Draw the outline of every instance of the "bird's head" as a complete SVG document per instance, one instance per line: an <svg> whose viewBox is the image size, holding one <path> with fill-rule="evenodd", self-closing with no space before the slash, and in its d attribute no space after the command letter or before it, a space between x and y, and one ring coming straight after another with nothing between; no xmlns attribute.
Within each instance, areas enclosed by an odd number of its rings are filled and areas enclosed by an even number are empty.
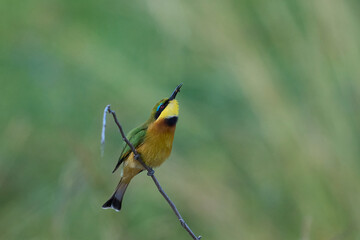
<svg viewBox="0 0 360 240"><path fill-rule="evenodd" d="M168 98L160 100L154 107L151 114L150 120L153 121L161 121L165 120L166 123L171 126L176 124L178 118L179 110L179 105L177 100L175 99L178 92L180 92L180 88L182 87L182 82L181 84L177 86L171 96Z"/></svg>

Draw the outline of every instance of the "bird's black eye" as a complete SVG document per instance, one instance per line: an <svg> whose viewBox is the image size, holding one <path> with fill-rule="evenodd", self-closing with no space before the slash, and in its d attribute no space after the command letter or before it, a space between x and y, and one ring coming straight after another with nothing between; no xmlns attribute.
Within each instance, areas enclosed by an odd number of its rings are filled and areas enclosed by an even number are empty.
<svg viewBox="0 0 360 240"><path fill-rule="evenodd" d="M162 104L158 106L157 111L162 110L164 109L165 105Z"/></svg>
<svg viewBox="0 0 360 240"><path fill-rule="evenodd" d="M155 119L157 119L161 113L166 107L168 105L169 101L168 100L166 101L165 102L160 104L157 108L156 110Z"/></svg>

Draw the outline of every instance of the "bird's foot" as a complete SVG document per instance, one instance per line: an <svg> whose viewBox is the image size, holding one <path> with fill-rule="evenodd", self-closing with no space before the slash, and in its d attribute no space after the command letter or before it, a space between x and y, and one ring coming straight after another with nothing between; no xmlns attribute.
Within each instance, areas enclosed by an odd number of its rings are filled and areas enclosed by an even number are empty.
<svg viewBox="0 0 360 240"><path fill-rule="evenodd" d="M153 172L155 171L151 168L150 167L147 173L148 176L153 176L155 172Z"/></svg>

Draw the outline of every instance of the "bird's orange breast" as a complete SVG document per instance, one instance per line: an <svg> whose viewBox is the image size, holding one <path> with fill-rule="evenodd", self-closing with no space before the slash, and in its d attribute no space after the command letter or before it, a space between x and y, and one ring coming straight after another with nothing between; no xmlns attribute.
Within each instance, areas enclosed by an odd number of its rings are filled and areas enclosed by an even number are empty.
<svg viewBox="0 0 360 240"><path fill-rule="evenodd" d="M174 136L176 126L170 126L166 124L165 119L160 119L162 120L156 121L149 126L145 137L144 143L137 149L141 155L144 161L148 166L153 167L157 167L161 165L169 156L171 152Z"/></svg>

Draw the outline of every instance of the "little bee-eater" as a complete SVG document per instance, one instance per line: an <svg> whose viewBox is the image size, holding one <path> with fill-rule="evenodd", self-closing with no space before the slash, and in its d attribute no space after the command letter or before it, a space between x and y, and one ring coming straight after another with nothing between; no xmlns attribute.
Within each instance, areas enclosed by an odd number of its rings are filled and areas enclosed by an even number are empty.
<svg viewBox="0 0 360 240"><path fill-rule="evenodd" d="M170 97L162 100L157 103L152 110L150 117L145 123L129 132L127 137L140 155L145 164L151 168L160 166L169 156L171 152L177 120L178 120L179 109L179 105L175 98L182 85L181 83L174 91ZM116 188L115 192L107 202L102 207L105 209L112 208L118 212L121 208L122 202L124 194L132 178L144 170L145 170L141 163L134 158L134 155L129 146L125 144L118 162L114 168L113 173L123 164L122 176Z"/></svg>

